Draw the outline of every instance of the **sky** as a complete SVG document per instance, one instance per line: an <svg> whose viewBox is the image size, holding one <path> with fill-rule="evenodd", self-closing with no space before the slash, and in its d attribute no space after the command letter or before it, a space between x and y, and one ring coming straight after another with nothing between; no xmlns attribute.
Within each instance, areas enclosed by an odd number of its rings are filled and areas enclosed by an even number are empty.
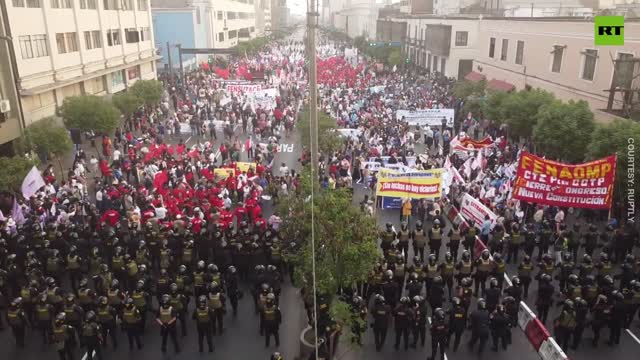
<svg viewBox="0 0 640 360"><path fill-rule="evenodd" d="M290 9L291 10L291 14L301 15L305 15L306 14L307 2L309 0L287 0L287 5ZM377 0L378 4L384 2L384 0ZM316 0L316 2L320 2L321 5L324 0ZM390 2L394 3L400 1L398 0L393 0Z"/></svg>

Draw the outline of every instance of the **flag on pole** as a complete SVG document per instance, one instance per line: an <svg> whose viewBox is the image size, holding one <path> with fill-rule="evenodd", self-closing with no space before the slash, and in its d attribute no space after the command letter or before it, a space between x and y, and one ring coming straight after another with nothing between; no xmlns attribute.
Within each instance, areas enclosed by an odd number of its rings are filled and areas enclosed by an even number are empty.
<svg viewBox="0 0 640 360"><path fill-rule="evenodd" d="M32 168L26 176L23 181L21 188L24 199L28 199L32 196L41 188L46 185L44 179L39 171L35 165Z"/></svg>

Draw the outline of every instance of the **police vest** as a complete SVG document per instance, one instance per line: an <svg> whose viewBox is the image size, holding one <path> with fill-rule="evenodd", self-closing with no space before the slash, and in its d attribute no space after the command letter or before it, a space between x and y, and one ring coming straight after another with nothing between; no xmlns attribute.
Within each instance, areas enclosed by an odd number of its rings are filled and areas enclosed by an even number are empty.
<svg viewBox="0 0 640 360"><path fill-rule="evenodd" d="M603 263L600 269L599 268L599 273L601 276L610 275L613 271L613 266L610 264L612 263L606 262L608 263Z"/></svg>
<svg viewBox="0 0 640 360"><path fill-rule="evenodd" d="M144 294L144 292L134 291L132 294L132 298L135 306L139 308L146 306L146 300Z"/></svg>
<svg viewBox="0 0 640 360"><path fill-rule="evenodd" d="M504 273L506 269L506 264L503 262L499 262L501 263L495 263L495 272L498 274L502 274Z"/></svg>
<svg viewBox="0 0 640 360"><path fill-rule="evenodd" d="M199 308L196 311L196 318L198 322L203 323L208 323L210 320L209 309L207 308L203 309Z"/></svg>
<svg viewBox="0 0 640 360"><path fill-rule="evenodd" d="M436 265L431 266L433 265L428 264L427 266L426 277L432 279L436 277L437 275L438 270L438 266Z"/></svg>
<svg viewBox="0 0 640 360"><path fill-rule="evenodd" d="M272 260L279 261L281 258L281 252L279 247L272 247L271 250L271 256Z"/></svg>
<svg viewBox="0 0 640 360"><path fill-rule="evenodd" d="M99 265L101 264L101 260L99 258L91 257L90 260L90 271L93 273L97 273L98 271Z"/></svg>
<svg viewBox="0 0 640 360"><path fill-rule="evenodd" d="M130 310L126 309L123 313L123 320L128 324L134 324L138 322L139 318L138 314L135 308L133 308Z"/></svg>
<svg viewBox="0 0 640 360"><path fill-rule="evenodd" d="M119 295L119 291L117 290L110 290L107 292L108 304L114 306L114 305L118 305L121 303L121 299Z"/></svg>
<svg viewBox="0 0 640 360"><path fill-rule="evenodd" d="M215 294L210 294L209 297L209 306L216 310L222 308L222 301L220 292Z"/></svg>
<svg viewBox="0 0 640 360"><path fill-rule="evenodd" d="M472 270L472 264L469 260L469 262L462 261L461 264L460 271L459 269L460 274L467 275L471 274Z"/></svg>
<svg viewBox="0 0 640 360"><path fill-rule="evenodd" d="M518 232L514 232L511 236L511 243L514 244L518 245L522 243L523 241L523 240L520 233Z"/></svg>
<svg viewBox="0 0 640 360"><path fill-rule="evenodd" d="M577 286L576 286L572 288L571 294L571 298L575 300L575 298L581 297L582 293L581 288Z"/></svg>
<svg viewBox="0 0 640 360"><path fill-rule="evenodd" d="M160 267L163 268L167 268L169 267L170 259L170 254L169 250L162 250L160 253Z"/></svg>
<svg viewBox="0 0 640 360"><path fill-rule="evenodd" d="M400 230L399 235L398 233L398 238L400 242L408 242L410 235L410 234L409 230Z"/></svg>
<svg viewBox="0 0 640 360"><path fill-rule="evenodd" d="M20 291L20 295L25 303L30 303L31 301L31 289L26 287L23 287Z"/></svg>
<svg viewBox="0 0 640 360"><path fill-rule="evenodd" d="M405 266L403 265L397 265L394 272L395 277L404 277L405 273Z"/></svg>
<svg viewBox="0 0 640 360"><path fill-rule="evenodd" d="M138 250L136 253L136 262L140 264L145 264L147 263L147 259L146 252L145 250Z"/></svg>
<svg viewBox="0 0 640 360"><path fill-rule="evenodd" d="M484 272L488 272L490 271L492 266L491 261L492 260L486 259L488 260L482 259L480 259L480 263L478 266L478 271Z"/></svg>
<svg viewBox="0 0 640 360"><path fill-rule="evenodd" d="M594 285L591 285L586 287L585 296L586 299L595 299L598 294L598 287Z"/></svg>
<svg viewBox="0 0 640 360"><path fill-rule="evenodd" d="M203 286L204 284L204 273L202 272L195 272L194 275L194 282L195 286Z"/></svg>
<svg viewBox="0 0 640 360"><path fill-rule="evenodd" d="M518 273L519 277L521 277L530 278L531 274L531 273L533 270L533 265L531 264L522 263L519 267L518 269Z"/></svg>
<svg viewBox="0 0 640 360"><path fill-rule="evenodd" d="M267 300L267 296L264 294L260 294L258 300L258 304L259 308L264 308Z"/></svg>
<svg viewBox="0 0 640 360"><path fill-rule="evenodd" d="M134 277L138 272L138 267L136 262L132 261L127 264L127 270L128 274L130 277Z"/></svg>
<svg viewBox="0 0 640 360"><path fill-rule="evenodd" d="M452 277L454 273L455 268L454 264L450 263L445 263L443 267L442 268L442 276L448 278Z"/></svg>
<svg viewBox="0 0 640 360"><path fill-rule="evenodd" d="M217 284L221 284L221 278L219 273L216 273L211 275L211 282L216 282Z"/></svg>
<svg viewBox="0 0 640 360"><path fill-rule="evenodd" d="M191 263L191 262L193 259L193 250L190 248L185 248L184 250L183 248L182 261L185 263Z"/></svg>
<svg viewBox="0 0 640 360"><path fill-rule="evenodd" d="M593 265L591 264L581 264L580 269L580 275L583 277L585 277L593 272Z"/></svg>
<svg viewBox="0 0 640 360"><path fill-rule="evenodd" d="M97 317L98 321L104 323L109 322L113 320L113 316L112 316L110 307L106 306L103 307L98 309L97 313Z"/></svg>
<svg viewBox="0 0 640 360"><path fill-rule="evenodd" d="M78 293L79 295L79 300L81 304L88 304L91 302L90 293L90 289L88 288L82 288L84 289L79 289Z"/></svg>
<svg viewBox="0 0 640 360"><path fill-rule="evenodd" d="M54 325L53 330L53 338L55 342L60 343L65 341L66 339L66 327L65 325L57 326Z"/></svg>
<svg viewBox="0 0 640 360"><path fill-rule="evenodd" d="M177 276L175 280L175 282L179 290L183 290L185 287L185 276Z"/></svg>
<svg viewBox="0 0 640 360"><path fill-rule="evenodd" d="M62 297L57 294L57 288L53 288L55 289L49 289L47 292L47 297L48 301L52 304L57 304L61 302L62 302Z"/></svg>
<svg viewBox="0 0 640 360"><path fill-rule="evenodd" d="M80 266L78 256L74 256L68 255L67 258L67 268L70 270L76 270L80 268Z"/></svg>
<svg viewBox="0 0 640 360"><path fill-rule="evenodd" d="M276 319L276 308L272 306L273 307L269 307L265 308L263 312L265 321L275 321Z"/></svg>
<svg viewBox="0 0 640 360"><path fill-rule="evenodd" d="M93 337L97 335L96 327L91 323L85 323L82 328L82 336L85 337Z"/></svg>
<svg viewBox="0 0 640 360"><path fill-rule="evenodd" d="M437 241L442 239L442 230L439 228L433 228L431 231L431 240L433 241Z"/></svg>
<svg viewBox="0 0 640 360"><path fill-rule="evenodd" d="M72 322L80 320L79 315L74 306L65 306L64 311L66 318L66 320L72 321Z"/></svg>
<svg viewBox="0 0 640 360"><path fill-rule="evenodd" d="M460 241L461 239L461 234L460 230L453 230L451 235L450 237L450 241Z"/></svg>
<svg viewBox="0 0 640 360"><path fill-rule="evenodd" d="M562 316L560 322L560 326L569 329L573 329L576 327L576 323L575 314L571 313L565 311L565 312L562 313Z"/></svg>
<svg viewBox="0 0 640 360"><path fill-rule="evenodd" d="M169 301L172 307L175 307L175 310L178 312L182 311L183 307L183 303L181 297L178 295L173 295L170 297L170 301Z"/></svg>
<svg viewBox="0 0 640 360"><path fill-rule="evenodd" d="M475 227L472 227L467 231L466 238L470 240L474 240L477 234L476 229Z"/></svg>
<svg viewBox="0 0 640 360"><path fill-rule="evenodd" d="M57 272L60 270L59 266L59 262L57 258L54 258L52 257L47 260L47 264L46 268L48 272Z"/></svg>
<svg viewBox="0 0 640 360"><path fill-rule="evenodd" d="M173 318L172 313L173 308L170 306L166 308L165 307L161 307L159 311L159 318L162 323L168 324L172 319Z"/></svg>
<svg viewBox="0 0 640 360"><path fill-rule="evenodd" d="M416 247L420 248L425 246L426 244L426 239L427 237L423 229L419 231L415 231L414 236L414 243Z"/></svg>
<svg viewBox="0 0 640 360"><path fill-rule="evenodd" d="M124 261L122 256L114 256L112 259L112 267L114 271L119 271L123 270L124 266Z"/></svg>
<svg viewBox="0 0 640 360"><path fill-rule="evenodd" d="M550 264L544 264L542 269L545 274L552 275L554 271L555 267L556 266L552 263Z"/></svg>
<svg viewBox="0 0 640 360"><path fill-rule="evenodd" d="M21 326L23 325L23 321L19 312L20 311L14 310L9 310L7 314L8 321L10 325L15 326Z"/></svg>

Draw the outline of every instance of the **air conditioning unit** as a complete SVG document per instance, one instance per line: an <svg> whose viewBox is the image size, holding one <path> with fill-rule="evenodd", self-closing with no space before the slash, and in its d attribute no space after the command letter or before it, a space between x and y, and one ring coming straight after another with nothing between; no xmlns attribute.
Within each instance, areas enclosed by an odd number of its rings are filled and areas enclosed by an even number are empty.
<svg viewBox="0 0 640 360"><path fill-rule="evenodd" d="M11 109L11 108L9 100L0 100L0 113L7 113L12 110Z"/></svg>

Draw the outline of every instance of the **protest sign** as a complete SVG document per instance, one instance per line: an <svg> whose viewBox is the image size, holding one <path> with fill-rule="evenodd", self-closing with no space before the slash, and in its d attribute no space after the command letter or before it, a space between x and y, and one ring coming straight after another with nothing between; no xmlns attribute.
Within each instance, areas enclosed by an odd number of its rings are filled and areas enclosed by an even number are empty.
<svg viewBox="0 0 640 360"><path fill-rule="evenodd" d="M455 113L454 109L421 109L417 110L398 110L396 113L396 118L400 120L404 119L409 125L426 126L442 126L442 119L445 118L447 127L453 127L454 123L454 117Z"/></svg>
<svg viewBox="0 0 640 360"><path fill-rule="evenodd" d="M359 136L362 134L362 130L358 129L353 129L345 128L343 129L336 129L336 130L340 135L344 137L348 137L355 140L358 140Z"/></svg>
<svg viewBox="0 0 640 360"><path fill-rule="evenodd" d="M237 162L236 165L239 171L244 172L248 172L250 169L254 171L256 170L256 165L255 163L247 162Z"/></svg>
<svg viewBox="0 0 640 360"><path fill-rule="evenodd" d="M227 84L226 86L226 90L230 93L234 94L241 93L250 93L255 92L261 90L262 86L258 84Z"/></svg>
<svg viewBox="0 0 640 360"><path fill-rule="evenodd" d="M265 109L271 109L276 107L276 98L278 94L278 91L275 87L266 89L255 91L248 94L248 100L253 104L254 109L259 107Z"/></svg>
<svg viewBox="0 0 640 360"><path fill-rule="evenodd" d="M225 179L229 177L230 176L235 176L235 170L230 168L216 168L218 169L214 169L214 175L216 179L216 180Z"/></svg>
<svg viewBox="0 0 640 360"><path fill-rule="evenodd" d="M390 156L381 156L379 157L371 157L369 158L369 162L376 162L377 159L380 159L382 161L382 165L386 167L386 166L389 162ZM404 158L407 160L407 166L410 167L414 167L416 164L416 156L408 156ZM397 158L399 164L402 164L401 159L401 158L396 157L396 160Z"/></svg>
<svg viewBox="0 0 640 360"><path fill-rule="evenodd" d="M466 221L473 221L476 227L481 228L486 216L489 216L489 219L493 225L497 218L496 214L488 208L478 200L468 194L464 194L461 205L460 209L460 213Z"/></svg>
<svg viewBox="0 0 640 360"><path fill-rule="evenodd" d="M377 196L382 196L419 199L426 198L434 199L442 197L442 175L445 169L436 169L421 171L400 172L387 169L380 169L378 176L377 191Z"/></svg>
<svg viewBox="0 0 640 360"><path fill-rule="evenodd" d="M616 166L616 155L611 156L586 163L573 165L547 160L527 152L522 152L518 164L515 183L513 187L512 198L538 204L565 207L601 209L607 209L611 206Z"/></svg>
<svg viewBox="0 0 640 360"><path fill-rule="evenodd" d="M369 88L369 90L371 93L375 93L375 94L384 92L384 91L386 87L385 85L380 85L378 86L374 86Z"/></svg>

